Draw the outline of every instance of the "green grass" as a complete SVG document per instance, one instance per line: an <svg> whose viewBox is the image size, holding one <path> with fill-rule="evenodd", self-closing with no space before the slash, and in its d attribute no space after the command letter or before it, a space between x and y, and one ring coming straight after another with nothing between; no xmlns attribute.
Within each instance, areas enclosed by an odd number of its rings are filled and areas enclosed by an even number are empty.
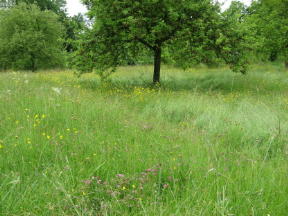
<svg viewBox="0 0 288 216"><path fill-rule="evenodd" d="M227 69L218 69L196 68L184 72L174 68L164 67L161 87L152 88L150 84L152 67L122 67L112 77L110 82L101 84L95 75L85 75L78 79L68 72L16 73L0 73L0 215L153 215L207 215L282 216L287 215L288 204L287 200L288 192L287 176L288 162L288 122L288 75L275 66L255 66L247 76L232 73Z"/></svg>

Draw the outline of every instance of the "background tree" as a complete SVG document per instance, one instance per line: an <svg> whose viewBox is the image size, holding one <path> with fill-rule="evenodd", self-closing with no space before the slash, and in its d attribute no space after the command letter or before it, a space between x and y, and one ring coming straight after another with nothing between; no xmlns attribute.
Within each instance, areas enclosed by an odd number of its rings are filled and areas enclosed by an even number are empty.
<svg viewBox="0 0 288 216"><path fill-rule="evenodd" d="M258 0L253 3L249 10L250 15L248 18L248 22L250 29L251 38L253 38L255 42L256 46L256 55L261 56L263 60L267 60L274 61L278 59L284 61L287 69L288 69L288 5L288 0Z"/></svg>
<svg viewBox="0 0 288 216"><path fill-rule="evenodd" d="M50 10L57 14L58 14L62 13L64 8L66 4L66 0L0 0L0 7L8 8L13 6L18 5L22 3L31 4L35 4L42 10Z"/></svg>
<svg viewBox="0 0 288 216"><path fill-rule="evenodd" d="M62 21L64 27L66 31L65 37L65 41L64 45L66 49L66 51L70 53L75 51L76 49L76 44L75 44L80 38L80 36L83 32L86 27L85 19L83 15L81 14L76 15L71 17L67 17L67 15Z"/></svg>
<svg viewBox="0 0 288 216"><path fill-rule="evenodd" d="M63 65L63 56L61 39L63 35L62 27L58 20L58 16L54 13L49 11L42 11L35 5L28 5L24 3L7 10L1 11L0 16L0 68L5 69L10 69L30 70L34 71L40 68L44 68L57 67Z"/></svg>
<svg viewBox="0 0 288 216"><path fill-rule="evenodd" d="M9 8L18 5L22 3L31 4L36 4L39 8L39 9L43 11L48 10L53 12L57 14L59 20L62 24L63 25L65 30L64 45L66 49L69 53L75 50L74 43L74 42L78 37L79 32L83 31L85 25L85 21L83 15L79 14L75 16L71 17L67 14L65 6L66 6L66 0L0 0L0 8Z"/></svg>
<svg viewBox="0 0 288 216"><path fill-rule="evenodd" d="M0 0L0 9L3 8L9 8L15 5L15 1L13 0Z"/></svg>
<svg viewBox="0 0 288 216"><path fill-rule="evenodd" d="M91 19L96 19L92 29L87 31L87 35L80 46L78 52L77 65L79 70L84 72L91 71L95 68L102 72L109 69L113 70L122 63L129 53L136 57L143 49L147 49L154 55L154 72L153 81L157 84L160 80L160 70L162 53L165 48L176 61L185 62L184 66L204 61L208 62L212 59L223 59L229 64L235 66L232 68L236 71L246 72L241 61L242 55L242 50L238 49L241 39L238 34L223 24L224 19L221 17L219 7L209 0L187 0L183 1L177 0L161 0L157 1L147 0L123 0L119 1L109 0L83 0L89 9L89 15ZM84 62L90 62L85 65Z"/></svg>

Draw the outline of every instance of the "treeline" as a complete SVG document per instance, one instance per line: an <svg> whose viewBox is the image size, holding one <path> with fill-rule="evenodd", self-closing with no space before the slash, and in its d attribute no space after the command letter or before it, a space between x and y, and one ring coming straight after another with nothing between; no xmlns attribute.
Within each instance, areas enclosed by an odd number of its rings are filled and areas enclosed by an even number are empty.
<svg viewBox="0 0 288 216"><path fill-rule="evenodd" d="M81 14L70 18L65 10L66 0L0 0L0 70L33 70L60 67L73 68L81 73L86 72L97 71L104 78L114 71L117 66L122 65L149 64L154 63L154 82L160 81L160 62L185 67L201 63L211 65L228 64L236 72L246 73L248 62L258 63L256 62L276 61L283 62L288 67L288 0L255 0L249 8L239 1L233 1L229 9L221 13L220 5L211 0L187 0L183 1L167 0L156 1L144 0L140 1L130 0L115 1L111 0L83 0L89 9L87 22Z"/></svg>

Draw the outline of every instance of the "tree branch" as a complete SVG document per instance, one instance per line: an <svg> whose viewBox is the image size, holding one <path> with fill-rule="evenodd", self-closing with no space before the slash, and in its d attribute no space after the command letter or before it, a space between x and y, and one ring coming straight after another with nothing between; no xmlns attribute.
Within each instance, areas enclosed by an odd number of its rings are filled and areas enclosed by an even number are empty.
<svg viewBox="0 0 288 216"><path fill-rule="evenodd" d="M144 45L153 50L156 48L154 47L143 39L136 36L135 39Z"/></svg>

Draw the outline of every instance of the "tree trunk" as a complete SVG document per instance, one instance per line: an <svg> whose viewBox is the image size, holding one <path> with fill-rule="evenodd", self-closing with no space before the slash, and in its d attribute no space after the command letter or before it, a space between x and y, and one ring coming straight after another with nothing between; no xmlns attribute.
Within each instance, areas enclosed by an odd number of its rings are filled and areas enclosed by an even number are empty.
<svg viewBox="0 0 288 216"><path fill-rule="evenodd" d="M35 55L33 54L31 54L31 68L32 72L35 72L37 70L36 66L36 62Z"/></svg>
<svg viewBox="0 0 288 216"><path fill-rule="evenodd" d="M154 54L154 70L153 83L155 84L160 83L160 77L161 61L161 47L157 47L156 49L155 47Z"/></svg>

